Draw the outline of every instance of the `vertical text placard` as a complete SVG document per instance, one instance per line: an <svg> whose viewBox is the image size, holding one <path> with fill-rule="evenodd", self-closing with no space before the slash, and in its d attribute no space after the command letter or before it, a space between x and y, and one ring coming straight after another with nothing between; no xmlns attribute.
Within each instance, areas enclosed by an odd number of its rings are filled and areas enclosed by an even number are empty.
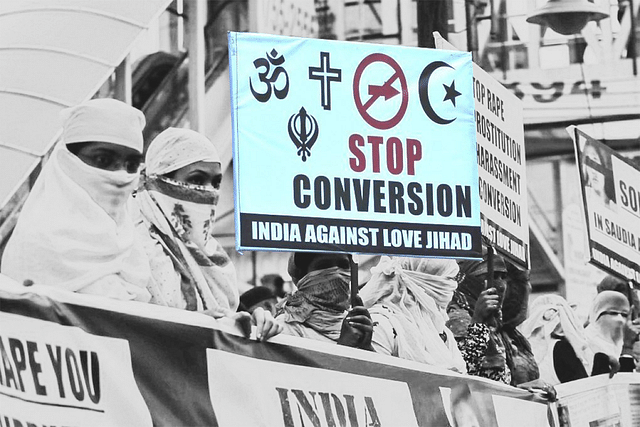
<svg viewBox="0 0 640 427"><path fill-rule="evenodd" d="M480 210L482 234L502 255L523 268L530 268L529 249L529 229L523 117L522 102L499 82L474 63L473 68L473 87L475 106L475 125L477 137L477 160L479 179ZM456 49L436 33L436 47L444 49Z"/></svg>

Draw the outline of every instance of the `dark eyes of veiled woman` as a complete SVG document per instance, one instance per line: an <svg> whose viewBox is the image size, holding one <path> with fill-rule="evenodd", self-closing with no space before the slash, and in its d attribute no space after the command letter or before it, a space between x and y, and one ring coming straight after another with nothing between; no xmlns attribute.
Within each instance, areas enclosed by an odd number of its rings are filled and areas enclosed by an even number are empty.
<svg viewBox="0 0 640 427"><path fill-rule="evenodd" d="M189 176L186 181L189 184L202 186L211 185L215 188L220 188L221 181L221 177L217 176L212 178L209 174L201 173L196 173Z"/></svg>

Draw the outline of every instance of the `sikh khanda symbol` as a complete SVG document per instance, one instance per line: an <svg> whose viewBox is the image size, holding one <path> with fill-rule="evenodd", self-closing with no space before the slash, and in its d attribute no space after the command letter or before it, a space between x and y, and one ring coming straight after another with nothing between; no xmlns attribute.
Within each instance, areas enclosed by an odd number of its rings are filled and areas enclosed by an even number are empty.
<svg viewBox="0 0 640 427"><path fill-rule="evenodd" d="M306 162L307 157L311 155L311 149L317 139L319 131L317 122L315 118L307 113L304 107L301 107L298 113L291 116L288 123L288 132L291 139L297 148L297 154L302 157L302 161Z"/></svg>
<svg viewBox="0 0 640 427"><path fill-rule="evenodd" d="M289 88L289 78L287 73L282 65L286 59L273 48L265 58L259 58L253 61L254 66L258 72L258 80L263 84L257 84L259 90L261 85L265 89L258 91L254 86L251 77L249 79L250 89L254 97L260 102L267 102L273 93L278 99L283 99L287 96ZM285 82L279 84L279 80ZM273 70L270 66L274 66ZM264 70L260 71L261 67Z"/></svg>

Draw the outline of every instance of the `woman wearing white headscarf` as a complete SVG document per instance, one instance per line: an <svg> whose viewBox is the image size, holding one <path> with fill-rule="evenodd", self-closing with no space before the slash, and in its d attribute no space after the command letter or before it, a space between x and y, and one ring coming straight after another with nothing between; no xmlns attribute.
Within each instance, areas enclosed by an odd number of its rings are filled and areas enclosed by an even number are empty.
<svg viewBox="0 0 640 427"><path fill-rule="evenodd" d="M586 339L584 329L576 317L573 309L563 297L553 294L539 296L530 307L530 315L518 328L529 342L540 371L540 378L550 385L554 385L586 377L591 372L594 353L589 347Z"/></svg>
<svg viewBox="0 0 640 427"><path fill-rule="evenodd" d="M234 265L222 247L212 234L222 175L219 155L213 143L204 136L188 129L169 128L157 136L151 143L145 157L145 167L136 197L142 218L138 230L146 241L145 248L149 257L153 279L149 288L152 303L194 311L204 311L215 317L236 317L236 310L239 304L239 296ZM280 328L269 313L258 310L254 317L259 327L258 336L267 338L279 332Z"/></svg>
<svg viewBox="0 0 640 427"><path fill-rule="evenodd" d="M374 322L378 322L374 329L372 343L374 351L456 371L462 373L466 373L466 365L452 332L444 325L448 319L446 309L457 286L455 277L460 269L454 260L426 258L391 258L383 256L379 264L371 270L371 280L360 290L360 295Z"/></svg>
<svg viewBox="0 0 640 427"><path fill-rule="evenodd" d="M638 319L632 320L630 316L631 308L627 297L618 291L605 290L596 295L588 319L589 323L585 330L587 341L590 348L595 354L594 365L592 375L620 370L624 372L631 372L636 368L633 356L633 346L638 339L640 328ZM603 353L606 357L600 357Z"/></svg>
<svg viewBox="0 0 640 427"><path fill-rule="evenodd" d="M4 252L2 262L2 273L21 282L29 280L39 284L56 286L70 291L100 295L123 300L148 301L150 296L146 289L150 276L148 261L136 234L129 204L131 193L137 186L143 147L142 131L145 121L143 114L134 108L114 99L94 99L62 111L63 126L62 139L41 173L23 208L16 226Z"/></svg>

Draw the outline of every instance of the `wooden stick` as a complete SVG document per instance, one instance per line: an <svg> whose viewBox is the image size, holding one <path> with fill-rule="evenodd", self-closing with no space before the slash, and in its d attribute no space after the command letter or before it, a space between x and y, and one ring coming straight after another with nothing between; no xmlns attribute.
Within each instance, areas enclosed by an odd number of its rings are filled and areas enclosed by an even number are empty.
<svg viewBox="0 0 640 427"><path fill-rule="evenodd" d="M492 246L488 244L487 248L488 252L488 257L487 261L488 265L488 268L487 277L488 275L486 289L493 287L494 271L494 250Z"/></svg>
<svg viewBox="0 0 640 427"><path fill-rule="evenodd" d="M357 255L354 260L354 256L351 254L348 255L349 259L351 272L351 294L350 299L351 297L351 306L353 307L357 305L356 298L358 295L359 286L358 269Z"/></svg>

